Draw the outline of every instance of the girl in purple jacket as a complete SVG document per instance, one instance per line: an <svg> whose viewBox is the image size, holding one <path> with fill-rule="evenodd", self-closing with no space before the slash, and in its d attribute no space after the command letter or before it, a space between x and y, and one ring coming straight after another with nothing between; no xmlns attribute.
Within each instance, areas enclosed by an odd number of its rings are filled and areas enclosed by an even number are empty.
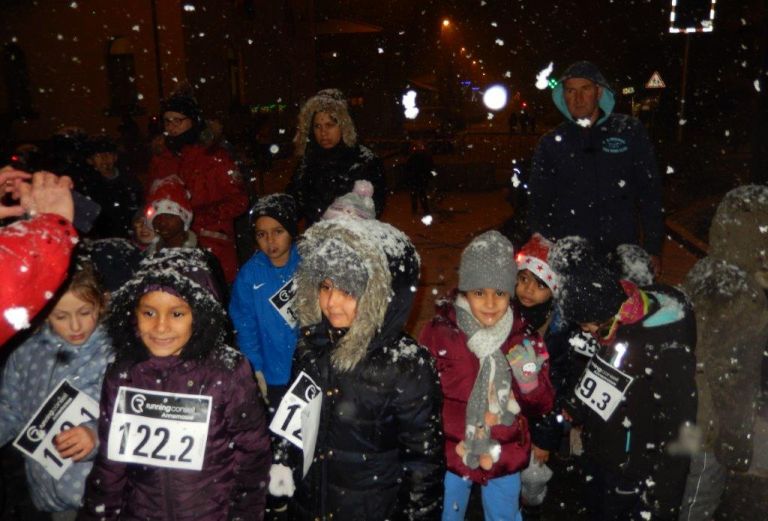
<svg viewBox="0 0 768 521"><path fill-rule="evenodd" d="M100 445L97 459L86 485L84 504L78 519L162 520L202 520L263 519L268 472L271 462L264 407L249 364L241 354L223 343L225 314L205 264L168 250L166 255L145 260L135 277L114 294L108 329L116 340L117 361L107 370L101 400L101 415L98 426Z"/></svg>

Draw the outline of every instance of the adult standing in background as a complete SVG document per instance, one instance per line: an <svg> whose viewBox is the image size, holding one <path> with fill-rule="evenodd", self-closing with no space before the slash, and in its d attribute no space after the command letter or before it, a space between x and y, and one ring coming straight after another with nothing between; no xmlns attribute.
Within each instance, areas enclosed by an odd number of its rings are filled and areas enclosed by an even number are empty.
<svg viewBox="0 0 768 521"><path fill-rule="evenodd" d="M166 99L162 105L165 149L153 158L149 166L148 191L152 192L153 184L167 177L175 175L182 179L190 195L194 220L191 227L197 238L200 246L211 251L219 260L228 283L234 280L237 270L237 258L234 237L234 219L248 209L248 197L238 169L230 155L213 139L213 135L207 128L196 100L189 94L177 93Z"/></svg>
<svg viewBox="0 0 768 521"><path fill-rule="evenodd" d="M552 93L554 103L567 120L541 137L534 155L529 186L530 190L529 229L555 240L572 234L587 238L601 254L607 254L621 244L640 244L650 253L657 275L660 268L660 255L663 237L662 191L654 150L646 131L639 120L627 115L613 113L615 94L596 65L582 60L569 66Z"/></svg>
<svg viewBox="0 0 768 521"><path fill-rule="evenodd" d="M336 198L352 191L356 180L368 180L375 186L373 195L377 218L381 213L385 202L386 188L381 160L368 148L358 143L356 130L343 95L338 89L326 89L320 91L306 102L300 112L294 141L296 154L299 160L295 171L286 191L296 199L300 211L308 226L317 221Z"/></svg>

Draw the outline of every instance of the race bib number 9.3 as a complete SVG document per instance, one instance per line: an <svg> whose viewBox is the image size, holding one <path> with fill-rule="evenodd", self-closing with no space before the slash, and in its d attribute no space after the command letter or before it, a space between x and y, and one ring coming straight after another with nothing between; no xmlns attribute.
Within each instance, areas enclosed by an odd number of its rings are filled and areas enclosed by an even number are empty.
<svg viewBox="0 0 768 521"><path fill-rule="evenodd" d="M108 439L108 458L115 461L178 469L201 470L203 465L213 399L209 396L181 394L146 390L120 386L115 404Z"/></svg>
<svg viewBox="0 0 768 521"><path fill-rule="evenodd" d="M46 399L14 441L14 446L23 453L37 462L55 479L59 480L64 473L74 462L69 458L62 458L54 447L53 439L61 432L77 426L85 422L96 420L99 414L99 407L98 402L70 384L67 380L63 380Z"/></svg>
<svg viewBox="0 0 768 521"><path fill-rule="evenodd" d="M586 405L596 413L604 420L608 421L622 400L628 388L632 382L633 378L602 360L599 355L595 355L590 361L582 376L576 389L576 396Z"/></svg>

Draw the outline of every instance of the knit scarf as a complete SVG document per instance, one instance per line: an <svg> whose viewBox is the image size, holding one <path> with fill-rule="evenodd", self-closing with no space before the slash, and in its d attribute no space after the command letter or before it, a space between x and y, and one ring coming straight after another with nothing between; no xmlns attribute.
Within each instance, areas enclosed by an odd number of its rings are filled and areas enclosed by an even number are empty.
<svg viewBox="0 0 768 521"><path fill-rule="evenodd" d="M634 283L628 280L619 280L620 283L627 297L627 298L621 306L618 313L614 316L606 333L600 335L600 342L604 344L610 343L614 338L620 324L632 324L637 322L647 315L649 311L650 301L647 293L643 291Z"/></svg>
<svg viewBox="0 0 768 521"><path fill-rule="evenodd" d="M511 332L513 320L511 308L508 307L502 318L494 325L487 327L482 326L474 317L467 301L463 294L456 297L456 316L459 327L468 337L467 345L471 352L478 358L480 365L467 405L466 414L466 421L467 431L474 431L473 427L484 424L484 418L486 411L501 415L506 408L511 388L511 379L509 375L508 364L500 348ZM494 382L502 381L506 381L503 385L496 384L493 395L497 400L489 403L489 390Z"/></svg>

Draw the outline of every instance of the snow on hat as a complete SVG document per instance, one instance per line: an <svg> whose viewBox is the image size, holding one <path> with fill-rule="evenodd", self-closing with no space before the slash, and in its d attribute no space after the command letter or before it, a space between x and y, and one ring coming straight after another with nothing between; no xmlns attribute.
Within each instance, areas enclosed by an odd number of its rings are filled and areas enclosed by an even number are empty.
<svg viewBox="0 0 768 521"><path fill-rule="evenodd" d="M635 244L620 244L614 252L609 253L609 261L613 266L615 272L624 280L629 280L639 286L647 286L653 284L654 280L654 270L650 254L640 246Z"/></svg>
<svg viewBox="0 0 768 521"><path fill-rule="evenodd" d="M162 214L168 214L175 215L181 218L184 223L184 229L189 230L193 218L193 214L189 195L183 182L178 176L172 175L158 180L153 183L150 189L149 198L150 202L146 211L147 221L151 227L155 216Z"/></svg>
<svg viewBox="0 0 768 521"><path fill-rule="evenodd" d="M559 277L559 290L554 295L565 319L581 324L594 322L601 324L618 314L620 307L628 297L619 281L619 277L606 267L605 262L600 262L592 247L586 239L576 236L570 236L558 240L551 249L548 258L549 264Z"/></svg>
<svg viewBox="0 0 768 521"><path fill-rule="evenodd" d="M302 256L301 270L306 273L313 286L318 286L324 279L330 279L335 286L351 294L356 298L360 298L365 291L368 281L368 273L366 265L351 245L339 239L332 238L320 244L318 248Z"/></svg>
<svg viewBox="0 0 768 521"><path fill-rule="evenodd" d="M513 246L509 240L497 231L491 230L474 238L462 253L459 271L459 291L469 291L477 289L489 288L514 293L517 273L517 267L514 260Z"/></svg>
<svg viewBox="0 0 768 521"><path fill-rule="evenodd" d="M252 208L249 213L251 222L254 226L259 217L270 217L278 221L293 238L297 236L298 230L297 223L298 219L296 202L292 196L284 193L275 193L260 198Z"/></svg>
<svg viewBox="0 0 768 521"><path fill-rule="evenodd" d="M323 215L321 219L330 219L344 215L348 215L355 218L366 219L375 219L375 206L372 197L374 190L372 183L367 180L356 180L352 191L336 198Z"/></svg>
<svg viewBox="0 0 768 521"><path fill-rule="evenodd" d="M311 134L314 115L319 112L324 112L330 115L341 127L343 143L349 147L354 146L357 142L357 135L355 127L349 112L347 101L340 90L331 88L321 90L304 104L301 109L299 115L296 134L294 138L294 148L297 156L303 156L305 152L307 143L312 139Z"/></svg>
<svg viewBox="0 0 768 521"><path fill-rule="evenodd" d="M554 292L558 289L558 276L552 269L548 263L548 256L553 244L548 240L538 233L534 233L530 239L521 249L516 258L518 270L528 270L546 285Z"/></svg>

